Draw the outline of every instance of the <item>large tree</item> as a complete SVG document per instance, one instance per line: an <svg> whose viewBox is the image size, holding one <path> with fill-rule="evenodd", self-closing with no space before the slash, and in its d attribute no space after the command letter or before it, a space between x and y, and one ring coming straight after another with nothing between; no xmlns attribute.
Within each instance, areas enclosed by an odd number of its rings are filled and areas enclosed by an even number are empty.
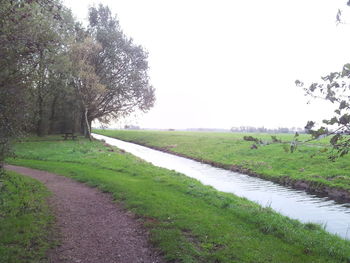
<svg viewBox="0 0 350 263"><path fill-rule="evenodd" d="M74 24L69 12L65 12L61 11L59 19L45 15L44 22L41 23L41 30L47 32L45 37L49 38L49 42L45 44L45 40L38 47L37 55L34 58L36 65L34 72L34 78L31 87L31 98L34 104L33 121L37 135L41 136L47 134L49 127L49 107L59 89L61 93L67 84L63 83L70 77L67 71L69 62L68 50L74 38Z"/></svg>
<svg viewBox="0 0 350 263"><path fill-rule="evenodd" d="M80 102L83 112L83 116L82 120L84 124L84 132L91 141L91 125L89 121L89 116L97 109L106 90L104 85L102 85L94 67L94 63L97 58L97 54L101 51L101 46L97 42L90 38L86 38L83 42L79 42L73 45L71 49L71 55L73 75L73 84Z"/></svg>
<svg viewBox="0 0 350 263"><path fill-rule="evenodd" d="M117 118L123 115L126 115L136 110L147 111L153 106L155 100L154 89L149 83L147 54L142 47L133 43L132 39L128 38L123 32L120 27L117 19L113 17L108 7L99 4L99 8L93 7L89 9L89 24L88 31L92 38L100 44L101 48L94 61L95 72L99 79L101 84L105 87L105 91L99 94L95 99L94 107L89 109L88 118L89 123L96 119L106 123L112 118Z"/></svg>

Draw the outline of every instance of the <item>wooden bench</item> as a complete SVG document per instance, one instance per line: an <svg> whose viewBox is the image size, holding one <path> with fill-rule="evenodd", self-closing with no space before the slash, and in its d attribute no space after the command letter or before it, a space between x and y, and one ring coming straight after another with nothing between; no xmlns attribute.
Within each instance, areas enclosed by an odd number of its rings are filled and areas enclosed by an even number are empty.
<svg viewBox="0 0 350 263"><path fill-rule="evenodd" d="M73 134L75 133L63 133L65 134L61 137L65 138L63 139L66 140L69 138L73 138L71 139L74 140L78 137L75 135Z"/></svg>

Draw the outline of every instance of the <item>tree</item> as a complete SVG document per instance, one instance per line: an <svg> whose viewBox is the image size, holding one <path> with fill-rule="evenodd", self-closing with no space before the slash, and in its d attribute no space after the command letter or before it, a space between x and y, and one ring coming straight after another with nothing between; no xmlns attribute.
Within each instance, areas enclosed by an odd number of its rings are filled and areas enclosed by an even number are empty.
<svg viewBox="0 0 350 263"><path fill-rule="evenodd" d="M135 45L131 39L127 38L121 30L117 19L113 18L108 8L101 5L97 8L90 8L90 24L87 30L80 24L75 22L70 11L61 4L59 0L18 0L14 1L0 0L0 174L2 170L2 164L4 159L9 153L10 140L25 131L35 131L39 135L45 135L50 132L83 131L89 136L91 132L91 122L96 119L105 122L113 118L128 114L136 110L146 111L152 107L155 99L153 87L149 84L147 54L141 46Z"/></svg>
<svg viewBox="0 0 350 263"><path fill-rule="evenodd" d="M295 84L300 87L304 87L306 95L314 99L322 99L330 102L335 106L334 115L329 119L322 120L324 125L317 127L316 122L309 120L305 127L306 132L312 135L312 139L317 139L330 136L330 143L332 147L332 151L328 158L333 161L337 158L341 157L349 153L350 147L350 67L350 63L344 65L341 71L337 72L332 72L325 76L321 77L321 81L313 83L308 87L305 87L303 82L299 80L295 80ZM337 24L342 23L342 11L339 9L336 15L336 20ZM350 6L350 0L347 1L347 6Z"/></svg>
<svg viewBox="0 0 350 263"><path fill-rule="evenodd" d="M95 118L104 123L108 123L111 118L116 118L127 115L136 110L147 111L153 106L155 99L154 90L149 82L148 71L147 54L142 47L134 44L132 40L126 37L120 28L118 20L112 17L109 8L99 4L98 8L92 7L89 11L89 24L88 31L92 38L101 45L101 49L94 61L95 72L101 83L105 88L104 92L100 93L93 108L90 108L87 118L90 124Z"/></svg>
<svg viewBox="0 0 350 263"><path fill-rule="evenodd" d="M2 172L2 164L5 157L9 152L9 142L13 137L18 136L29 123L29 90L35 78L35 71L38 64L36 59L41 49L50 46L52 41L52 30L43 30L43 26L47 20L60 21L62 8L58 1L54 0L38 1L40 0L22 0L14 1L0 0L0 172Z"/></svg>
<svg viewBox="0 0 350 263"><path fill-rule="evenodd" d="M72 46L71 53L71 57L73 65L74 74L73 75L73 81L76 92L81 104L84 114L84 128L86 136L91 140L91 123L88 116L91 116L91 112L95 110L101 102L103 95L106 91L105 86L100 83L100 79L96 74L94 66L94 61L96 60L96 56L101 50L101 46L92 39L88 38L83 41Z"/></svg>
<svg viewBox="0 0 350 263"><path fill-rule="evenodd" d="M67 55L70 44L74 38L74 22L70 12L62 7L60 7L59 18L57 18L45 12L41 12L44 17L40 24L40 30L46 33L37 45L37 53L34 58L36 65L34 72L34 78L31 87L31 98L34 104L33 108L33 114L35 130L38 136L42 136L48 133L49 126L49 106L54 98L58 88L62 93L65 86L62 80L67 80L69 77L67 73L68 56Z"/></svg>
<svg viewBox="0 0 350 263"><path fill-rule="evenodd" d="M322 120L324 125L316 128L316 123L313 121L309 121L304 129L310 134L311 134L313 139L316 139L327 136L331 136L330 143L332 145L333 151L330 156L331 161L339 157L343 156L349 152L350 148L350 124L350 64L345 64L341 72L333 72L321 78L321 82L317 83L312 83L309 87L305 87L304 89L307 95L313 98L318 98L326 100L330 102L335 106L334 115L329 119ZM298 80L297 79L296 85L300 87L304 87L304 83ZM329 127L333 128L332 132Z"/></svg>

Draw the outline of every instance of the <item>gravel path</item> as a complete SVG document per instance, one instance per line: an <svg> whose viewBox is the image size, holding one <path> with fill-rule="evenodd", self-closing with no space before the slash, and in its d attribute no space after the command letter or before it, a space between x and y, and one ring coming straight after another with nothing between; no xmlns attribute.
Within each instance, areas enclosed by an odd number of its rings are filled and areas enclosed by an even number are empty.
<svg viewBox="0 0 350 263"><path fill-rule="evenodd" d="M96 189L74 181L68 178L47 172L17 166L7 165L5 168L36 179L44 183L53 194L49 201L54 210L61 243L58 247L49 252L49 263L115 263L164 262L161 258L149 244L149 236L147 232L131 213L129 213L116 204L112 199L110 195L102 193Z"/></svg>

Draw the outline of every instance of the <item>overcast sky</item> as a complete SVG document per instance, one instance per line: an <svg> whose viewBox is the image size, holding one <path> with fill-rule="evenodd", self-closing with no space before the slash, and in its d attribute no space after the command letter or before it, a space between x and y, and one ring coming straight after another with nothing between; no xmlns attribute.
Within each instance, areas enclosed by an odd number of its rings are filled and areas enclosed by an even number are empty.
<svg viewBox="0 0 350 263"><path fill-rule="evenodd" d="M156 90L156 104L148 113L128 118L126 122L148 128L188 128L193 127L226 128L244 125L272 127L303 127L307 120L321 120L332 112L331 107L321 102L312 102L309 106L302 90L294 85L296 78L309 83L330 72L340 70L343 64L350 62L350 25L336 25L335 19L338 8L344 9L345 18L350 18L350 12L346 6L346 0L249 0L130 0L107 0L103 1L85 0L64 0L65 5L70 7L77 18L81 20L86 19L88 6L101 2L109 6L113 13L117 15L124 32L149 52L150 75L151 81Z"/></svg>

